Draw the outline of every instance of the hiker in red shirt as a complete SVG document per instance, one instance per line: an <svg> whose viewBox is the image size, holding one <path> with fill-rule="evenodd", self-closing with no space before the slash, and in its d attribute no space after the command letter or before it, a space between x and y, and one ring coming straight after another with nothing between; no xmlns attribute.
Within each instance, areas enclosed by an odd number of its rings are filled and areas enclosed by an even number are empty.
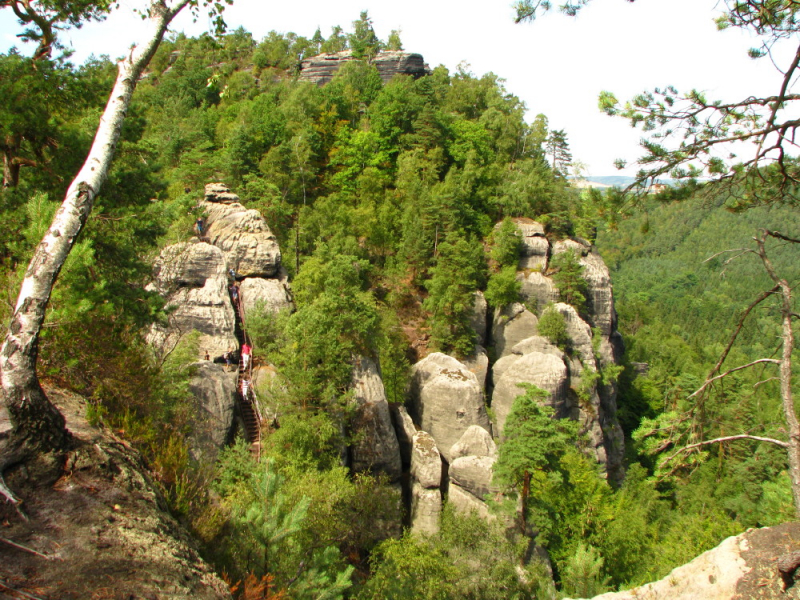
<svg viewBox="0 0 800 600"><path fill-rule="evenodd" d="M246 343L244 343L241 348L242 359L243 363L243 368L246 370L248 367L251 356L252 349L250 345Z"/></svg>

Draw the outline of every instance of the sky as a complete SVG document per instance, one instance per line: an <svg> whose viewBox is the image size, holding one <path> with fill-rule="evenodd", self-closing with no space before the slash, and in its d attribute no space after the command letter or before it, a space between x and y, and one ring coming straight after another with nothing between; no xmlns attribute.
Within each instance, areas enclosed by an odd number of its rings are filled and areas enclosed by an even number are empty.
<svg viewBox="0 0 800 600"><path fill-rule="evenodd" d="M527 121L541 113L547 116L550 128L566 130L574 159L586 165L586 176L634 175L641 134L620 118L607 117L597 109L597 96L606 89L622 100L648 89L674 84L679 90L700 89L717 100L737 100L753 94L776 94L782 77L768 59L754 60L747 58L747 49L760 43L739 30L717 31L714 19L724 7L722 0L593 0L575 19L553 12L531 23L515 24L510 0L372 0L305 0L301 2L272 2L268 0L236 0L224 15L230 28L245 27L258 41L272 30L311 37L318 26L326 38L334 25L341 25L347 33L362 10L367 10L379 37L385 40L393 29L400 30L405 51L420 53L432 68L443 63L453 73L461 64L477 76L490 72L505 80L505 91L520 98L528 108ZM92 54L118 57L141 37L142 23L132 10L145 5L144 0L121 0L119 9L105 21L62 33L62 40L74 48L73 62L80 63ZM20 30L10 10L0 10L0 50L21 44L15 36ZM179 16L171 29L195 36L212 28L205 18L195 23L188 12ZM777 64L788 64L795 50L792 44L777 53ZM619 172L612 163L620 157L632 165Z"/></svg>

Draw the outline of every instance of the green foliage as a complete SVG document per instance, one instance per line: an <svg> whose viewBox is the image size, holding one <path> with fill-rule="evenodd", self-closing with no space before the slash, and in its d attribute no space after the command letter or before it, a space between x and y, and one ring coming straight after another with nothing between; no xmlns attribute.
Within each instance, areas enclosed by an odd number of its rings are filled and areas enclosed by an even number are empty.
<svg viewBox="0 0 800 600"><path fill-rule="evenodd" d="M570 341L564 316L551 304L547 306L540 316L537 327L539 335L545 337L553 344L562 349L568 349Z"/></svg>
<svg viewBox="0 0 800 600"><path fill-rule="evenodd" d="M521 567L519 563L527 544L510 542L498 521L488 523L477 515L456 513L447 505L443 514L440 533L433 536L418 536L407 534L401 538L387 540L377 547L372 559L373 574L357 596L364 599L433 599L458 597L472 600L545 597L553 592L548 589L548 579L541 565L535 562Z"/></svg>
<svg viewBox="0 0 800 600"><path fill-rule="evenodd" d="M490 257L502 267L513 267L516 269L520 254L522 245L521 235L515 223L507 216L495 230L492 235Z"/></svg>
<svg viewBox="0 0 800 600"><path fill-rule="evenodd" d="M550 262L550 268L555 269L552 278L563 301L573 306L580 312L585 311L588 285L583 276L583 268L575 251L569 250L555 255Z"/></svg>
<svg viewBox="0 0 800 600"><path fill-rule="evenodd" d="M486 266L482 248L475 240L452 234L438 246L439 253L435 265L431 270L432 277L426 284L429 294L423 305L431 314L431 328L433 341L439 349L445 352L454 352L461 356L468 356L474 351L475 333L470 324L474 303L474 292L484 281Z"/></svg>
<svg viewBox="0 0 800 600"><path fill-rule="evenodd" d="M485 293L486 299L490 306L497 307L502 307L520 300L521 282L516 279L516 268L513 266L503 267L499 272L491 274L489 279Z"/></svg>
<svg viewBox="0 0 800 600"><path fill-rule="evenodd" d="M606 583L603 579L602 574L604 560L593 546L580 543L573 554L567 562L565 566L562 581L562 589L571 596L587 598L595 596L607 591Z"/></svg>
<svg viewBox="0 0 800 600"><path fill-rule="evenodd" d="M526 392L515 399L503 429L504 442L500 445L498 459L494 467L494 474L498 484L511 488L520 489L526 473L531 474L536 471L553 468L577 434L577 424L569 420L561 419L553 419L553 409L541 403L550 396L546 391L529 384L521 385Z"/></svg>

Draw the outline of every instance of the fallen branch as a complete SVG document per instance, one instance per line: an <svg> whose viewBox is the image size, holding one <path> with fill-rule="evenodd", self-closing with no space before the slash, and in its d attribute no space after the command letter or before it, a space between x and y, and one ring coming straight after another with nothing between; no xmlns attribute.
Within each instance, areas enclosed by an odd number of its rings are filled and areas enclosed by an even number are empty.
<svg viewBox="0 0 800 600"><path fill-rule="evenodd" d="M0 537L0 541L19 550L30 553L34 555L38 556L47 560L58 560L58 558L40 553L32 549L2 537Z"/></svg>
<svg viewBox="0 0 800 600"><path fill-rule="evenodd" d="M41 598L16 589L9 586L1 581L0 582L0 587L1 587L13 593L21 595L32 600L43 600Z"/></svg>

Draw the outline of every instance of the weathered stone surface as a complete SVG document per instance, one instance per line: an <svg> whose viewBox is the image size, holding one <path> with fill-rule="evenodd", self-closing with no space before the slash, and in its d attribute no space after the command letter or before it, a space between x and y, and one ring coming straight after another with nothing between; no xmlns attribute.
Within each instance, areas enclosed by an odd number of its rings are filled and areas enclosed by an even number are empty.
<svg viewBox="0 0 800 600"><path fill-rule="evenodd" d="M412 420L405 407L401 405L390 405L390 412L398 441L401 459L403 466L407 468L411 463L411 457L413 442L413 437L417 430Z"/></svg>
<svg viewBox="0 0 800 600"><path fill-rule="evenodd" d="M522 340L537 334L538 330L538 318L527 309L522 303L514 303L502 309L496 309L492 329L492 338L495 348L495 356L500 358L510 353L513 346Z"/></svg>
<svg viewBox="0 0 800 600"><path fill-rule="evenodd" d="M175 600L231 600L229 588L201 558L192 539L166 509L166 502L141 456L109 431L91 426L86 420L87 402L68 391L46 387L47 396L64 416L71 435L69 447L56 460L36 455L5 474L7 484L24 499L25 512L30 519L21 519L12 503L0 502L0 520L3 524L3 537L17 542L52 558L47 560L31 552L17 551L5 543L0 551L0 570L3 582L28 594L13 593L6 586L0 594L4 598L80 599L101 598L155 598Z"/></svg>
<svg viewBox="0 0 800 600"><path fill-rule="evenodd" d="M401 405L390 405L390 412L398 441L401 459L403 466L407 468L411 463L411 457L413 442L413 437L417 430L412 420L405 407Z"/></svg>
<svg viewBox="0 0 800 600"><path fill-rule="evenodd" d="M377 69L384 83L389 82L396 74L410 75L416 79L431 72L420 54L397 51L384 51L375 56L371 62ZM340 67L347 62L357 60L348 49L342 52L322 54L302 60L299 80L314 83L320 86L329 83Z"/></svg>
<svg viewBox="0 0 800 600"><path fill-rule="evenodd" d="M792 522L769 528L753 529L726 539L716 547L702 554L690 562L674 569L664 579L624 591L608 593L596 596L594 600L717 600L784 598L788 600L800 598L800 590L796 584L784 591L783 583L775 566L775 559L787 552L800 547L800 523Z"/></svg>
<svg viewBox="0 0 800 600"><path fill-rule="evenodd" d="M239 197L234 193L223 183L218 182L206 184L205 189L204 200L210 202L216 202L230 204L239 202Z"/></svg>
<svg viewBox="0 0 800 600"><path fill-rule="evenodd" d="M568 375L567 368L563 360L552 354L546 354L539 352L532 352L517 358L503 370L502 376L494 378L495 386L492 398L492 406L496 421L495 435L501 437L503 428L507 417L517 396L524 394L524 390L517 385L520 383L530 383L546 391L551 395L545 403L555 408L557 416L565 416L569 414L568 392Z"/></svg>
<svg viewBox="0 0 800 600"><path fill-rule="evenodd" d="M424 431L417 431L413 436L412 442L411 465L410 471L414 481L426 489L439 488L441 484L442 468L442 462L439 450L437 448L433 437Z"/></svg>
<svg viewBox="0 0 800 600"><path fill-rule="evenodd" d="M195 410L192 416L192 434L189 441L192 458L212 465L219 451L229 440L233 429L236 398L236 374L227 372L223 365L206 361L202 361L191 365L194 373L189 382L189 390L195 398Z"/></svg>
<svg viewBox="0 0 800 600"><path fill-rule="evenodd" d="M206 236L210 243L221 249L225 255L227 267L235 270L240 277L270 277L277 274L281 264L281 254L275 237L259 212L255 210L249 210L237 202L227 203L204 201L200 205L205 214Z"/></svg>
<svg viewBox="0 0 800 600"><path fill-rule="evenodd" d="M492 485L493 466L497 459L490 456L462 456L453 460L449 469L450 482L458 485L478 498L483 499L488 494L498 492Z"/></svg>
<svg viewBox="0 0 800 600"><path fill-rule="evenodd" d="M564 318L568 334L573 348L577 353L584 364L591 365L593 368L596 364L592 342L592 331L591 326L582 319L573 306L563 303L558 303L553 306Z"/></svg>
<svg viewBox="0 0 800 600"><path fill-rule="evenodd" d="M556 346L550 342L546 337L536 335L521 341L512 348L512 354L523 355L533 352L539 352L556 356L563 359L564 353Z"/></svg>
<svg viewBox="0 0 800 600"><path fill-rule="evenodd" d="M488 506L486 503L480 500L458 485L451 482L448 491L447 500L448 504L452 505L456 511L462 514L467 514L474 512L484 519L492 519L495 517L490 514Z"/></svg>
<svg viewBox="0 0 800 600"><path fill-rule="evenodd" d="M470 425L478 425L489 430L489 422L484 403L482 391L475 375L456 359L440 353L433 353L413 366L410 389L411 415L419 429L429 432L433 437L442 455L449 462L449 450Z"/></svg>
<svg viewBox="0 0 800 600"><path fill-rule="evenodd" d="M254 310L257 305L261 304L268 312L277 313L283 310L293 310L293 304L287 283L279 279L266 279L254 277L248 277L240 282L240 296L246 314Z"/></svg>
<svg viewBox="0 0 800 600"><path fill-rule="evenodd" d="M552 247L552 256L567 251L574 251L578 257L586 256L589 253L591 246L587 241L580 238L574 238L557 241Z"/></svg>
<svg viewBox="0 0 800 600"><path fill-rule="evenodd" d="M467 456L488 457L497 457L497 446L489 433L484 428L477 426L469 426L457 443L451 448L450 453L454 461L459 458Z"/></svg>
<svg viewBox="0 0 800 600"><path fill-rule="evenodd" d="M487 375L488 375L489 359L485 349L481 346L477 346L473 355L465 358L461 361L464 366L475 375L482 390L485 390Z"/></svg>
<svg viewBox="0 0 800 600"><path fill-rule="evenodd" d="M580 264L584 267L582 276L586 280L588 289L587 301L591 325L600 329L603 336L610 336L616 328L617 315L614 308L612 286L608 268L598 253L593 249L588 254L580 259Z"/></svg>
<svg viewBox="0 0 800 600"><path fill-rule="evenodd" d="M545 276L540 272L535 270L530 272L517 272L517 280L521 282L520 294L524 302L541 312L548 304L558 302L560 298L558 290L550 277Z"/></svg>
<svg viewBox="0 0 800 600"><path fill-rule="evenodd" d="M519 263L519 269L526 269L543 270L547 268L548 257L550 249L550 245L545 236L543 226L539 223L529 219L517 218L515 222L521 234L522 245Z"/></svg>
<svg viewBox="0 0 800 600"><path fill-rule="evenodd" d="M391 480L399 479L402 470L398 440L392 423L384 388L377 365L369 358L359 357L353 366L352 387L357 408L352 421L356 440L351 448L351 467L356 471L385 472Z"/></svg>
<svg viewBox="0 0 800 600"><path fill-rule="evenodd" d="M427 489L417 482L413 482L411 492L411 533L416 534L434 535L438 533L440 526L442 506L442 497L441 492L438 488L434 489Z"/></svg>
<svg viewBox="0 0 800 600"><path fill-rule="evenodd" d="M477 343L482 346L487 342L487 321L488 305L484 295L481 291L477 291L474 296L473 313L470 320L470 324L475 331L477 336Z"/></svg>
<svg viewBox="0 0 800 600"><path fill-rule="evenodd" d="M165 248L154 264L154 281L147 289L154 289L165 297L167 307L171 309L167 327L153 326L147 336L147 341L159 352L169 352L183 336L195 330L202 334L199 343L201 358L207 351L213 359L238 344L234 334L234 314L227 289L225 258L219 249L205 243L182 243Z"/></svg>

